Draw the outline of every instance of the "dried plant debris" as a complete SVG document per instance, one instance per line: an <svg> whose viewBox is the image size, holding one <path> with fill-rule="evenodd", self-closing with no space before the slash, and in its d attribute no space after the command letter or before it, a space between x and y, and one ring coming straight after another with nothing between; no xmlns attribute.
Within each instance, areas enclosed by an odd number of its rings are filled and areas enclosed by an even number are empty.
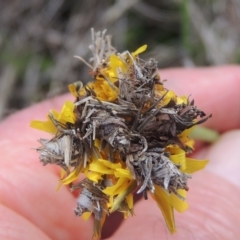
<svg viewBox="0 0 240 240"><path fill-rule="evenodd" d="M186 195L190 174L205 167L208 161L188 158L186 154L192 152L194 142L188 136L194 126L204 122L210 117L194 105L194 101L190 101L188 97L178 97L173 91L165 89L158 72L157 63L154 59L142 60L137 56L147 48L146 44L132 53L128 51L119 54L112 46L110 36L106 36L105 31L96 33L93 30L92 35L93 42L90 46L93 56L88 64L93 81L84 86L80 81L69 85L69 89L75 98L75 102L67 101L60 112L50 111L47 121L32 121L31 126L50 133L54 136L49 140L39 139L41 146L37 150L40 154L40 161L44 164L56 164L62 168L61 184L70 185L71 190L82 189L77 199L76 215L87 219L92 213L95 219L94 228L94 238L99 238L106 215L116 211L122 212L125 218L133 214L133 193L142 194L146 200L149 192L157 203L163 214L168 228L171 232L175 232L175 224L173 214L173 208L180 212L187 210ZM80 174L84 175L85 179L78 182Z"/></svg>

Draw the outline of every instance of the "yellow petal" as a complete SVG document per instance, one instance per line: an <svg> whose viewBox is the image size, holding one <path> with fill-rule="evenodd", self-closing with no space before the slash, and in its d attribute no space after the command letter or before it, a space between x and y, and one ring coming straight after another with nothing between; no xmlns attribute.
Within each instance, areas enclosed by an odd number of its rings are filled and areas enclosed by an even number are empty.
<svg viewBox="0 0 240 240"><path fill-rule="evenodd" d="M186 129L179 135L180 139L181 137L185 137L189 136L192 131L193 131L196 126L194 126L188 129Z"/></svg>
<svg viewBox="0 0 240 240"><path fill-rule="evenodd" d="M190 148L193 149L194 149L194 147L195 141L192 139L188 139L188 140L184 142L184 144L185 146Z"/></svg>
<svg viewBox="0 0 240 240"><path fill-rule="evenodd" d="M53 134L55 134L57 132L57 128L56 127L53 123L49 117L47 117L47 121L43 121L35 120L31 121L30 126L33 128L43 131Z"/></svg>
<svg viewBox="0 0 240 240"><path fill-rule="evenodd" d="M171 155L175 156L173 155L178 155L183 153L186 154L184 150L181 149L178 145L174 144L175 145L169 145L166 147L166 151L168 151Z"/></svg>
<svg viewBox="0 0 240 240"><path fill-rule="evenodd" d="M132 209L133 207L133 194L130 193L127 197L126 195L126 199L129 209Z"/></svg>
<svg viewBox="0 0 240 240"><path fill-rule="evenodd" d="M65 185L67 185L71 183L77 179L79 177L80 173L79 168L78 170L77 168L73 170L66 178L62 180L62 183Z"/></svg>
<svg viewBox="0 0 240 240"><path fill-rule="evenodd" d="M128 187L128 182L129 180L125 178L119 178L117 182L117 183L112 186L108 187L105 188L102 192L108 195L115 195L120 193L121 191L120 187L121 188L122 186L125 190L126 187Z"/></svg>
<svg viewBox="0 0 240 240"><path fill-rule="evenodd" d="M88 84L88 87L92 89L95 93L97 98L101 101L114 101L117 97L117 88L113 89L105 79L101 78L97 78L97 80L93 82Z"/></svg>
<svg viewBox="0 0 240 240"><path fill-rule="evenodd" d="M163 215L167 226L170 232L172 233L176 232L176 229L174 215L173 208L170 203L170 198L168 194L160 187L156 185L155 186L155 192L153 193L150 192L150 193L155 201L157 202L157 204L161 211Z"/></svg>
<svg viewBox="0 0 240 240"><path fill-rule="evenodd" d="M188 203L184 200L180 199L178 196L173 193L171 193L170 196L171 205L172 205L174 209L175 209L179 212L181 213L186 210L188 209ZM183 197L186 198L186 191L182 189L178 189L180 190L177 190L178 194L179 194Z"/></svg>
<svg viewBox="0 0 240 240"><path fill-rule="evenodd" d="M114 169L111 169L98 162L93 162L95 163L91 163L89 166L89 170L95 172L103 174L114 174Z"/></svg>
<svg viewBox="0 0 240 240"><path fill-rule="evenodd" d="M107 83L106 81L102 83L102 89L103 91L107 97L106 98L107 101L114 101L117 97L117 92L113 90L111 86L109 86L108 81Z"/></svg>
<svg viewBox="0 0 240 240"><path fill-rule="evenodd" d="M186 167L183 171L183 172L188 173L193 173L197 171L202 169L208 164L209 160L198 160L191 158L186 158Z"/></svg>
<svg viewBox="0 0 240 240"><path fill-rule="evenodd" d="M129 215L129 212L125 211L124 212L122 211L124 218L125 219L127 219Z"/></svg>
<svg viewBox="0 0 240 240"><path fill-rule="evenodd" d="M102 159L98 159L98 162L102 163L104 165L109 168L113 169L120 168L122 167L120 163L113 163L107 160Z"/></svg>
<svg viewBox="0 0 240 240"><path fill-rule="evenodd" d="M117 70L119 68L122 72L126 72L127 68L126 63L119 57L115 55L111 55L110 58L110 66L111 72L110 70L110 75L112 78L116 78L116 81L118 76Z"/></svg>
<svg viewBox="0 0 240 240"><path fill-rule="evenodd" d="M159 198L161 195L162 199L165 199L165 201L180 213L188 209L188 203L184 200L183 200L176 195L177 194L172 193L170 194L166 192L163 188L157 185L155 185L155 192ZM183 189L178 189L177 191L179 195L180 195L184 198L186 198L186 191Z"/></svg>
<svg viewBox="0 0 240 240"><path fill-rule="evenodd" d="M165 96L163 100L164 105L166 105L171 101L169 100L174 100L175 101L176 100L176 96L174 92L170 90L169 90ZM162 97L165 93L165 90L162 95Z"/></svg>
<svg viewBox="0 0 240 240"><path fill-rule="evenodd" d="M155 84L154 88L155 94L159 95L161 93L159 92L164 92L164 88L163 85L157 84Z"/></svg>
<svg viewBox="0 0 240 240"><path fill-rule="evenodd" d="M59 191L62 185L62 182L60 180L57 186L56 191Z"/></svg>
<svg viewBox="0 0 240 240"><path fill-rule="evenodd" d="M128 195L136 188L137 184L135 180L131 180L133 181L130 181L127 187L126 187L124 191L123 191L114 199L112 207L110 210L110 214L111 213L117 210L122 202L125 198Z"/></svg>
<svg viewBox="0 0 240 240"><path fill-rule="evenodd" d="M181 168L179 168L183 171L186 167L186 158L185 153L182 149L178 154L172 155L170 155L169 159L175 163L173 164L177 164L181 165Z"/></svg>
<svg viewBox="0 0 240 240"><path fill-rule="evenodd" d="M66 101L62 108L61 112L59 114L57 111L53 110L50 111L51 116L57 121L63 124L64 124L68 123L66 122L75 123L76 119L76 117L74 113L74 104L70 101ZM48 115L47 117L47 121L43 121L33 120L30 125L30 126L39 130L45 131L49 133L55 134L57 132L57 128L52 121Z"/></svg>
<svg viewBox="0 0 240 240"><path fill-rule="evenodd" d="M60 175L60 179L62 179L66 173L67 172L63 169L61 169Z"/></svg>
<svg viewBox="0 0 240 240"><path fill-rule="evenodd" d="M124 177L129 179L133 179L131 172L130 173L129 169L117 168L114 174L116 178L117 177Z"/></svg>
<svg viewBox="0 0 240 240"><path fill-rule="evenodd" d="M74 104L70 101L66 101L62 108L61 112L58 118L58 121L61 122L66 123L68 122L74 124L76 120L76 117L74 113Z"/></svg>
<svg viewBox="0 0 240 240"><path fill-rule="evenodd" d="M84 212L81 216L84 221L87 221L90 217L92 213L93 212Z"/></svg>
<svg viewBox="0 0 240 240"><path fill-rule="evenodd" d="M96 183L98 183L99 180L102 180L102 178L100 174L98 173L92 172L88 172L87 174L87 178L92 181Z"/></svg>
<svg viewBox="0 0 240 240"><path fill-rule="evenodd" d="M76 97L80 96L80 92L83 86L82 82L80 81L78 81L74 83L69 85L68 86L69 91L71 92L74 97Z"/></svg>
<svg viewBox="0 0 240 240"><path fill-rule="evenodd" d="M184 103L187 104L188 101L188 97L187 96L183 96L181 97L177 97L177 102L175 103L180 104Z"/></svg>
<svg viewBox="0 0 240 240"><path fill-rule="evenodd" d="M108 205L108 208L111 208L113 204L113 200L114 196L112 195L110 196L109 197L109 201L107 205Z"/></svg>
<svg viewBox="0 0 240 240"><path fill-rule="evenodd" d="M61 179L63 179L64 175L65 177L66 171L63 169L61 169L60 176L60 180L57 187L56 191L59 191L61 187L62 184Z"/></svg>
<svg viewBox="0 0 240 240"><path fill-rule="evenodd" d="M147 45L146 44L144 45L139 48L134 52L133 51L132 55L134 58L137 54L138 55L143 52L147 49Z"/></svg>
<svg viewBox="0 0 240 240"><path fill-rule="evenodd" d="M94 146L99 150L101 145L101 141L96 138L94 141Z"/></svg>

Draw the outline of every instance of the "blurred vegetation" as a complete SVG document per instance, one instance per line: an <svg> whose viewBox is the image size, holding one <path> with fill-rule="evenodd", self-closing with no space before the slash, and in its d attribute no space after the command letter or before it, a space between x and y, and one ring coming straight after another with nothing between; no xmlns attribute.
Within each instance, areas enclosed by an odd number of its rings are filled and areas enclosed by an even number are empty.
<svg viewBox="0 0 240 240"><path fill-rule="evenodd" d="M72 56L77 54L87 60L90 58L88 47L90 40L90 28L93 27L97 30L108 29L108 34L112 34L114 44L119 51L128 50L132 51L144 44L148 44L148 51L142 56L143 58L154 57L158 62L160 68L179 66L188 67L240 63L240 0L163 0L159 1L149 0L121 0L84 0L80 1L68 0L34 0L24 1L10 0L6 1L0 0L1 5L0 12L0 119L16 110L27 106L33 103L67 91L67 84L79 80L85 82L90 80L87 67Z"/></svg>

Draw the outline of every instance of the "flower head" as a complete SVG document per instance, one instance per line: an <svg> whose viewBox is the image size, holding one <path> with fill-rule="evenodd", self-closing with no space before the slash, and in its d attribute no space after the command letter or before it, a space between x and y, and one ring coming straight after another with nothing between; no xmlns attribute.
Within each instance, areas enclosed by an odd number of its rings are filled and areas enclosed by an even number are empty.
<svg viewBox="0 0 240 240"><path fill-rule="evenodd" d="M45 164L58 164L62 169L60 184L70 185L72 192L80 187L81 191L77 200L76 215L87 219L92 213L94 217L94 237L98 238L101 233L101 229L107 215L115 211L121 211L125 218L133 214L133 193L142 194L146 200L149 194L154 198L162 213L170 232L175 232L174 209L181 213L187 209L186 196L190 174L205 167L207 160L197 160L187 157L186 154L192 152L194 142L188 136L194 126L207 120L205 114L195 106L194 102L185 97L179 97L173 91L165 89L158 73L157 63L153 58L146 61L141 60L138 55L147 49L147 45L142 46L131 54L128 50L120 54L111 46L110 37L103 32L93 33L93 42L90 48L93 53L91 74L94 80L84 87L80 82L69 85L69 90L76 99L74 103L68 101L64 105L60 113L52 110L47 117L47 122L32 121L31 126L55 135L51 140L39 140L42 146L37 149L40 153L40 160ZM79 174L84 174L85 179L78 182Z"/></svg>

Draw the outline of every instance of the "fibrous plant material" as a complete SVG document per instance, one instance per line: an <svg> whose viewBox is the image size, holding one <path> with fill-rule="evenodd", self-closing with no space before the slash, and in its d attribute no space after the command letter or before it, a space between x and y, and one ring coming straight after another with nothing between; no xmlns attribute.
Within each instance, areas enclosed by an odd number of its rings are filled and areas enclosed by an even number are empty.
<svg viewBox="0 0 240 240"><path fill-rule="evenodd" d="M88 64L93 81L84 86L80 81L69 85L69 89L75 98L75 102L67 101L60 112L50 111L46 122L38 121L32 121L31 126L50 133L54 136L50 140L39 139L41 146L37 150L40 155L40 160L44 165L49 164L59 165L62 169L60 184L69 185L72 191L80 188L75 214L86 219L92 214L94 215L94 238L100 237L102 226L107 215L115 211L123 212L125 218L133 214L133 193L142 194L146 200L149 192L162 211L168 228L171 233L175 232L174 209L181 212L187 209L186 197L187 185L190 174L205 167L207 160L197 160L187 157L186 154L192 152L194 142L188 136L192 128L208 119L203 111L199 110L187 97L178 97L173 91L165 89L157 68L157 63L153 58L145 61L137 56L147 48L146 44L132 53L128 51L119 54L112 46L110 36L105 36L105 31L96 33L92 31L92 45L90 46L93 56ZM85 176L84 180L78 181L80 174Z"/></svg>

